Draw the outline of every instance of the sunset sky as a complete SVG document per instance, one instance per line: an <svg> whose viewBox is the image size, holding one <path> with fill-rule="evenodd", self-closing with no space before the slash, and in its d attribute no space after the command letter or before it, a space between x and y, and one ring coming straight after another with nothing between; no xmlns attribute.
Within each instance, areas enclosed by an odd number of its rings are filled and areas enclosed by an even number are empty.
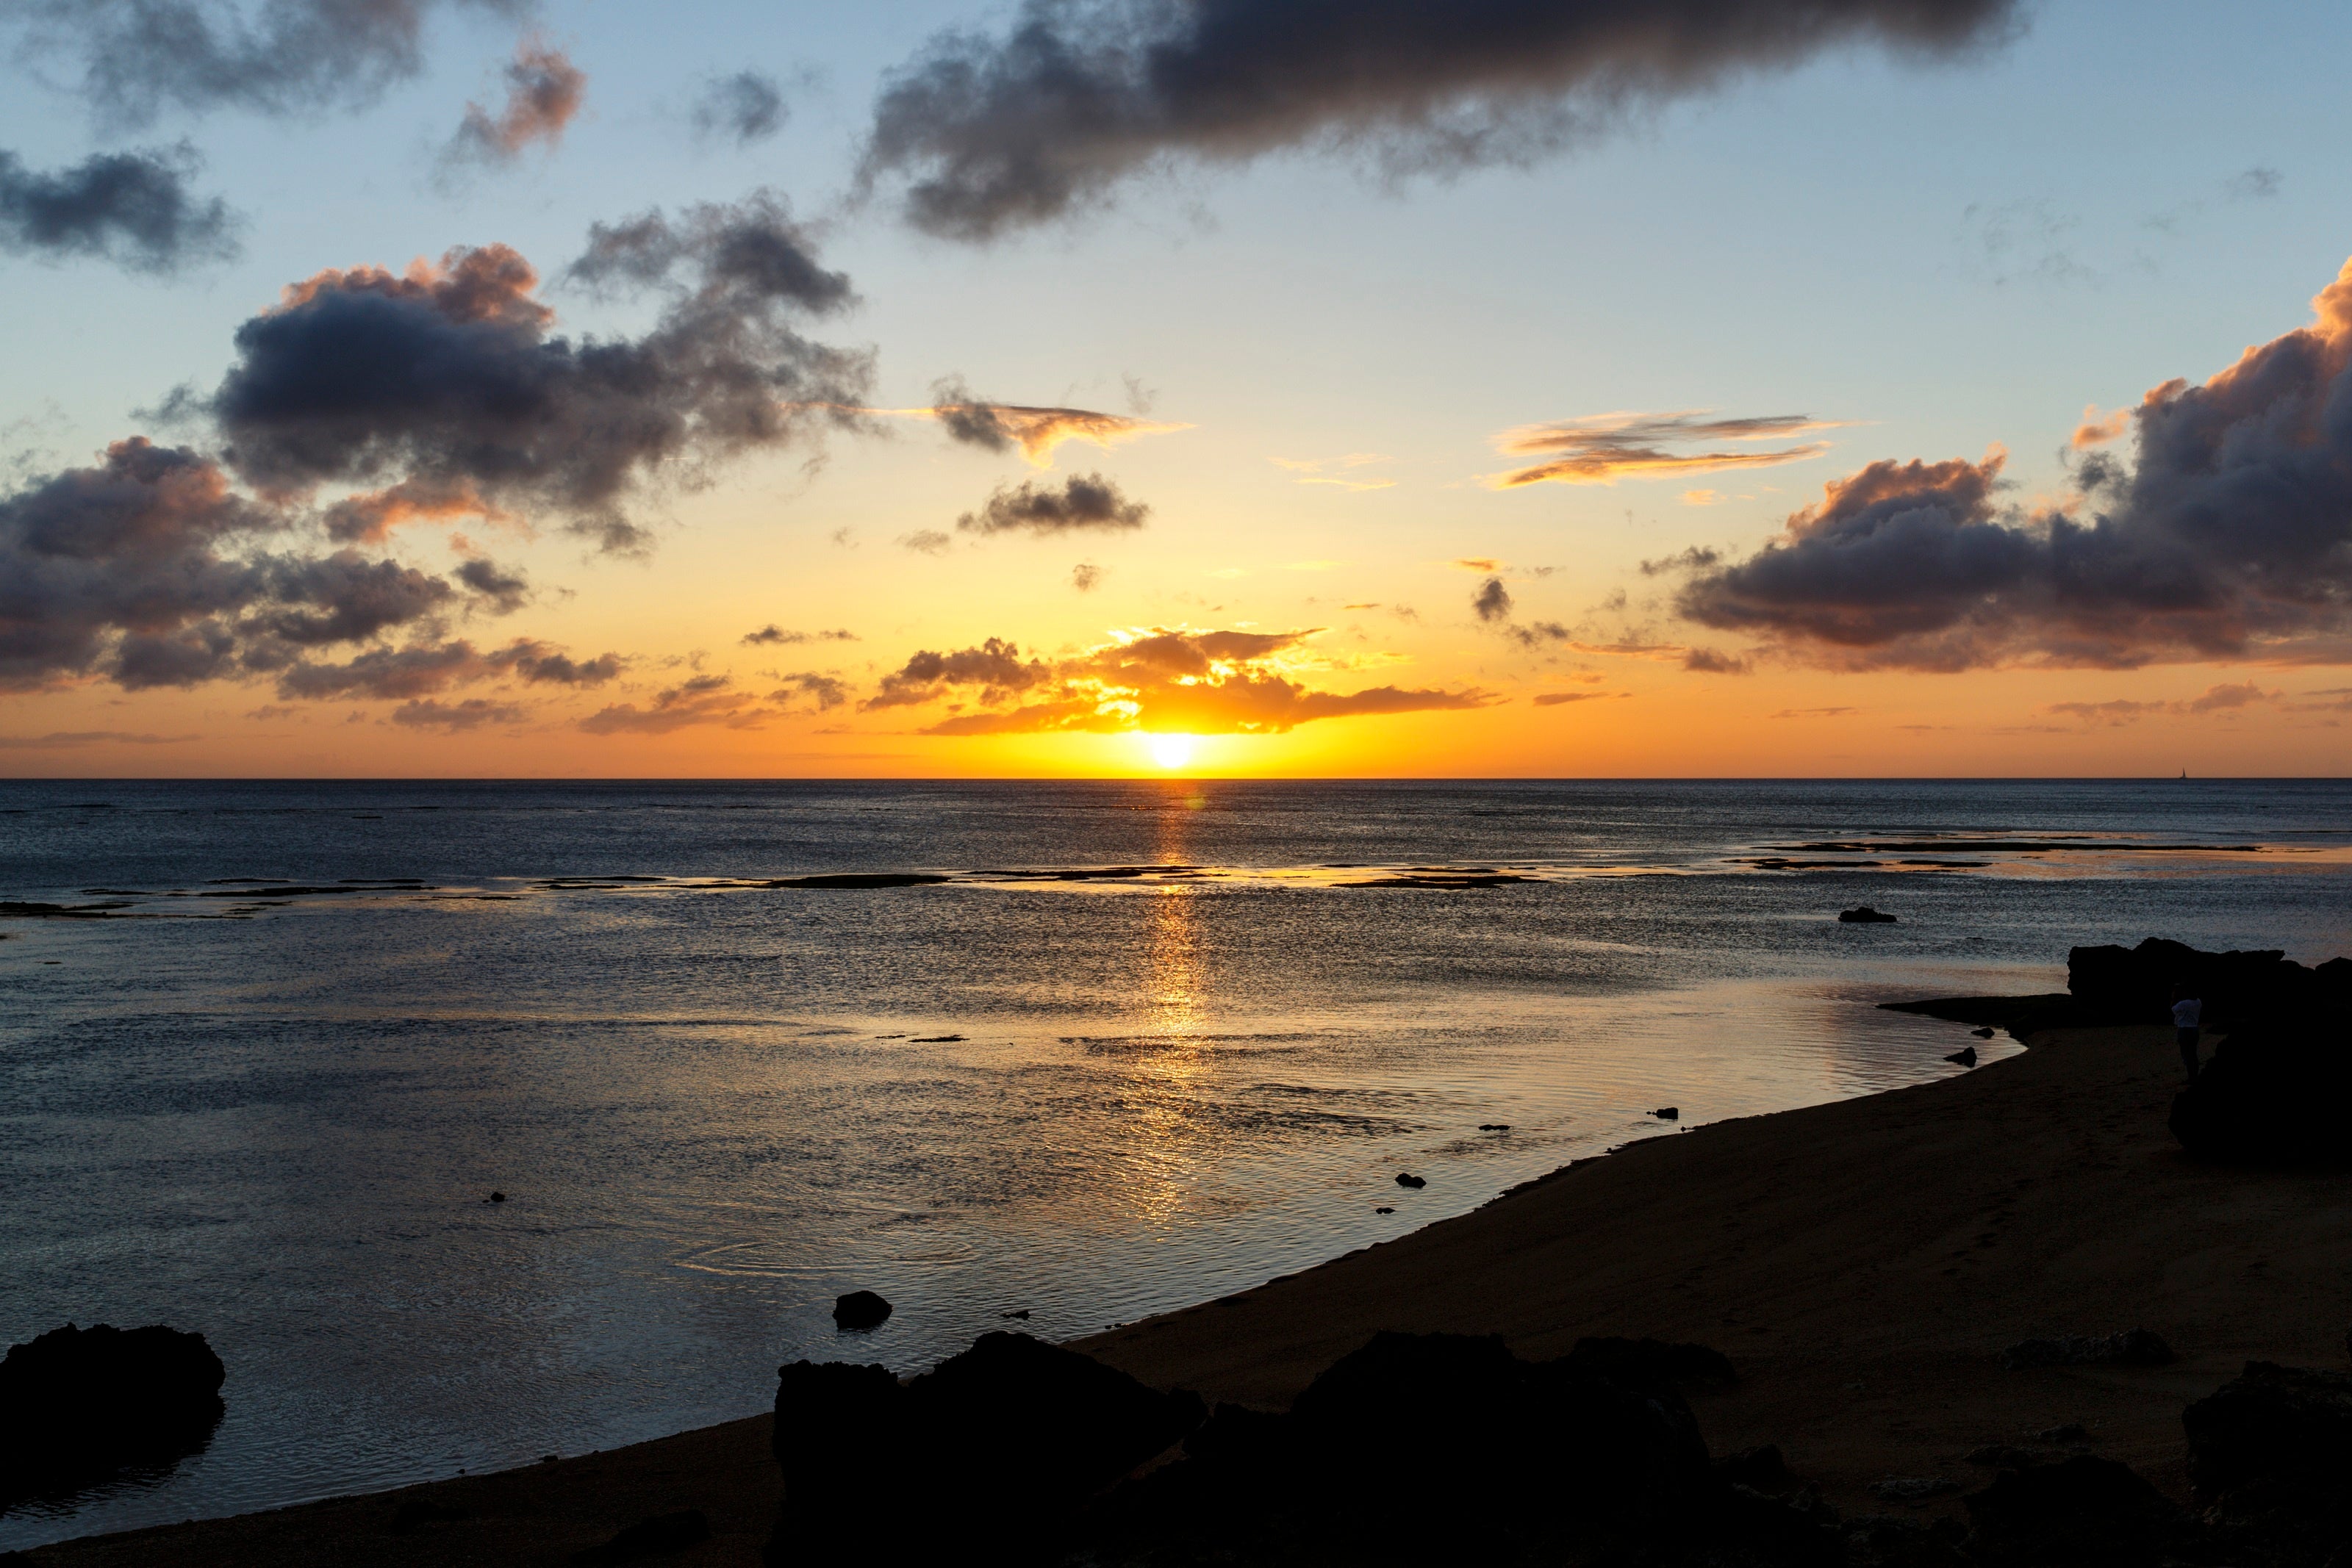
<svg viewBox="0 0 2352 1568"><path fill-rule="evenodd" d="M1066 4L642 4L623 0L0 0L0 771L21 776L2063 775L2346 773L2352 677L2352 7L1982 0L1071 0Z"/></svg>

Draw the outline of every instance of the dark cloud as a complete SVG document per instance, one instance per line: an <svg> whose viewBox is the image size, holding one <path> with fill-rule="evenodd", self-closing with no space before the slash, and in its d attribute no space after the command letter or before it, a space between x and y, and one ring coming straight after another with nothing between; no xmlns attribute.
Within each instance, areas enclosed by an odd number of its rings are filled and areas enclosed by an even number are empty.
<svg viewBox="0 0 2352 1568"><path fill-rule="evenodd" d="M961 530L986 535L1020 531L1041 537L1080 531L1112 532L1142 528L1150 514L1148 504L1128 500L1116 484L1097 473L1069 477L1061 486L1024 483L1015 487L1000 486L980 510L961 515L957 526Z"/></svg>
<svg viewBox="0 0 2352 1568"><path fill-rule="evenodd" d="M1728 674L1747 674L1752 673L1752 664L1747 658L1727 654L1710 647L1693 647L1685 652L1682 667L1690 672Z"/></svg>
<svg viewBox="0 0 2352 1568"><path fill-rule="evenodd" d="M2201 385L2176 379L2152 390L2132 412L2133 465L2101 470L2095 491L2031 515L1999 504L2000 454L1980 462L1877 463L1828 487L1822 502L1790 517L1783 536L1746 559L1695 573L1682 588L1677 608L1699 623L1767 637L1801 654L1832 664L1951 670L2009 663L2126 667L2158 662L2247 659L2335 661L2352 630L2352 264L2315 302L2316 323L2256 347Z"/></svg>
<svg viewBox="0 0 2352 1568"><path fill-rule="evenodd" d="M698 133L708 138L727 138L743 147L774 135L787 120L787 110L781 86L772 76L749 68L708 82L697 100L691 117Z"/></svg>
<svg viewBox="0 0 2352 1568"><path fill-rule="evenodd" d="M896 412L936 418L953 440L998 453L1020 450L1027 460L1041 466L1050 465L1055 448L1072 439L1107 449L1143 435L1178 432L1192 426L1078 408L1003 403L977 397L960 378L950 377L934 384L932 406Z"/></svg>
<svg viewBox="0 0 2352 1568"><path fill-rule="evenodd" d="M278 694L289 698L355 697L383 699L415 698L480 682L511 679L529 684L583 687L598 685L617 677L627 663L620 654L609 653L592 660L577 661L533 639L519 639L509 646L486 652L460 640L369 649L341 664L297 663L283 670L278 676Z"/></svg>
<svg viewBox="0 0 2352 1568"><path fill-rule="evenodd" d="M933 529L920 529L900 537L895 541L904 548L914 552L935 556L945 553L953 543L950 536L941 531Z"/></svg>
<svg viewBox="0 0 2352 1568"><path fill-rule="evenodd" d="M829 711L843 706L850 699L846 684L833 674L815 672L793 672L779 676L786 684L770 695L771 700L785 704L798 696L809 697L818 712Z"/></svg>
<svg viewBox="0 0 2352 1568"><path fill-rule="evenodd" d="M550 511L611 549L642 549L646 537L627 517L625 504L651 482L698 485L722 458L789 443L821 423L850 423L871 371L867 358L802 338L788 319L846 303L846 281L816 267L774 199L761 194L734 208L696 208L677 228L652 214L619 230L599 227L574 274L595 283L663 287L671 297L656 326L641 339L577 340L551 335L552 312L534 297L539 277L528 260L502 245L451 251L439 267L415 263L401 276L373 267L327 271L288 289L282 304L238 329L236 362L202 407L219 423L236 471L269 495L293 497L327 484L415 486L419 495Z"/></svg>
<svg viewBox="0 0 2352 1568"><path fill-rule="evenodd" d="M503 16L522 16L533 0L263 0L257 5L225 0L15 0L0 13L0 26L14 25L26 52L36 59L58 58L79 66L84 94L100 118L122 124L145 123L168 108L200 110L229 106L275 113L363 107L391 83L419 73L425 20L444 4Z"/></svg>
<svg viewBox="0 0 2352 1568"><path fill-rule="evenodd" d="M906 177L909 220L936 235L980 240L1105 200L1123 178L1176 161L1240 163L1287 147L1367 153L1392 174L1529 162L1599 134L1640 109L1715 88L1748 71L1790 67L1841 45L1878 44L1907 56L1948 56L2003 38L2017 11L2011 0L1479 0L1439 6L1422 0L1028 0L1005 35L942 34L885 86L864 156L864 178Z"/></svg>
<svg viewBox="0 0 2352 1568"><path fill-rule="evenodd" d="M47 259L96 256L140 273L166 274L196 264L236 256L238 222L221 198L198 198L188 185L201 162L184 142L181 147L97 154L71 167L43 173L31 170L14 153L0 150L0 251Z"/></svg>
<svg viewBox="0 0 2352 1568"><path fill-rule="evenodd" d="M855 633L841 629L811 632L783 629L773 622L744 636L739 641L745 645L792 645L813 642L852 642L859 640Z"/></svg>
<svg viewBox="0 0 2352 1568"><path fill-rule="evenodd" d="M172 685L281 670L311 648L369 640L452 609L470 588L394 562L369 560L348 549L320 557L273 552L265 546L294 525L289 514L239 495L215 463L194 452L132 437L109 447L101 463L37 478L0 499L0 689L31 690L67 677L98 674L130 688Z"/></svg>
<svg viewBox="0 0 2352 1568"><path fill-rule="evenodd" d="M50 732L45 735L26 737L0 736L0 749L43 749L69 748L100 744L164 745L186 743L201 739L202 736L194 734L173 736L100 730L72 732Z"/></svg>
<svg viewBox="0 0 2352 1568"><path fill-rule="evenodd" d="M982 700L993 704L1051 679L1051 670L1038 659L1022 660L1017 644L992 637L980 646L950 653L918 652L899 670L884 676L878 694L860 705L867 710L923 704L941 698L949 685L980 686Z"/></svg>
<svg viewBox="0 0 2352 1568"><path fill-rule="evenodd" d="M406 727L439 728L451 733L477 728L488 725L514 725L528 721L528 708L474 697L450 706L433 699L412 700L395 708L390 716L392 723Z"/></svg>
<svg viewBox="0 0 2352 1568"><path fill-rule="evenodd" d="M322 519L329 538L350 543L383 543L394 528L412 522L436 522L468 517L502 524L517 521L513 515L488 503L474 482L462 476L444 476L433 478L406 480L381 490L347 497L329 506Z"/></svg>
<svg viewBox="0 0 2352 1568"><path fill-rule="evenodd" d="M1514 607L1514 601L1500 577L1490 576L1485 580L1472 600L1472 606L1481 622L1508 621Z"/></svg>
<svg viewBox="0 0 2352 1568"><path fill-rule="evenodd" d="M497 614L512 613L529 601L531 590L526 575L519 570L510 570L482 556L464 561L453 574L457 580L481 601L483 607Z"/></svg>
<svg viewBox="0 0 2352 1568"><path fill-rule="evenodd" d="M2231 713L2260 704L2276 703L2284 694L2278 691L2266 691L2252 681L2213 685L2196 698L2170 701L2146 701L2121 699L2100 702L2064 702L2049 705L2044 712L2074 717L2087 723L2121 726L2148 716L2197 716L2216 713Z"/></svg>
<svg viewBox="0 0 2352 1568"><path fill-rule="evenodd" d="M1549 692L1537 695L1531 699L1533 706L1540 707L1563 705L1589 700L1600 700L1627 695L1595 692Z"/></svg>
<svg viewBox="0 0 2352 1568"><path fill-rule="evenodd" d="M976 700L984 712L958 712L921 731L939 736L1050 732L1276 733L1323 718L1486 706L1500 699L1481 691L1416 690L1385 686L1342 694L1313 690L1283 672L1276 660L1297 652L1314 631L1276 633L1158 631L1052 663L1022 657L1017 644L997 639L953 653L921 653L883 680L882 692L861 706L869 709L950 700Z"/></svg>
<svg viewBox="0 0 2352 1568"><path fill-rule="evenodd" d="M641 709L634 703L610 706L579 721L577 728L593 735L635 734L661 735L691 727L712 726L734 729L755 729L783 714L751 694L734 690L728 676L713 674L694 677L678 686L660 692L649 707Z"/></svg>
<svg viewBox="0 0 2352 1568"><path fill-rule="evenodd" d="M1843 423L1800 415L1717 417L1708 411L1666 413L1619 413L1521 427L1496 438L1497 449L1511 455L1543 455L1544 461L1489 479L1493 488L1518 487L1544 482L1611 485L1622 478L1669 478L1728 469L1777 465L1815 457L1830 450L1827 442L1756 451L1722 450L1680 453L1667 450L1675 444L1778 440L1840 426Z"/></svg>
<svg viewBox="0 0 2352 1568"><path fill-rule="evenodd" d="M495 117L478 104L468 104L465 118L444 154L449 162L509 164L535 141L553 150L583 104L587 78L562 51L528 37L519 44L513 59L504 68L508 100Z"/></svg>
<svg viewBox="0 0 2352 1568"><path fill-rule="evenodd" d="M1082 562L1073 568L1070 580L1072 588L1081 592L1089 592L1099 587L1108 573L1108 569L1095 563Z"/></svg>

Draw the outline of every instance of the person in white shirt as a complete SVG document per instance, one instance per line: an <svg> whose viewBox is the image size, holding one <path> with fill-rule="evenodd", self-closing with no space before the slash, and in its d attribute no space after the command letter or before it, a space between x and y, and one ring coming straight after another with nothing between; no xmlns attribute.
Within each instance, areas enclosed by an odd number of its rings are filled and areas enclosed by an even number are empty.
<svg viewBox="0 0 2352 1568"><path fill-rule="evenodd" d="M2176 986L2171 1009L2179 1049L2189 1081L2194 1082L2200 1071L2199 1050L2200 1036L2202 1002L2189 986Z"/></svg>

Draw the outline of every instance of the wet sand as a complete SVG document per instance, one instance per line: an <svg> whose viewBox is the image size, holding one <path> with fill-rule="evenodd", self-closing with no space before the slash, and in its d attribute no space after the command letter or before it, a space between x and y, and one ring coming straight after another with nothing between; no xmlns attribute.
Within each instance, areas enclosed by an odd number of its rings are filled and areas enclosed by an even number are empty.
<svg viewBox="0 0 2352 1568"><path fill-rule="evenodd" d="M1559 1355L1583 1334L1633 1334L1710 1343L1733 1358L1739 1385L1692 1399L1714 1452L1777 1441L1792 1468L1849 1512L1906 1512L1869 1492L1884 1479L1944 1477L1970 1489L1990 1477L1961 1456L2068 1423L2088 1427L2095 1448L2185 1496L2179 1411L2255 1358L2340 1368L2352 1322L2352 1173L2251 1172L2201 1166L2180 1155L2163 1122L2179 1071L2168 1029L2122 1028L2047 1031L2020 1055L1927 1085L1664 1135L1571 1167L1461 1217L1251 1291L1075 1343L1146 1381L1269 1407L1284 1406L1318 1370L1381 1328L1503 1334L1522 1356ZM753 1564L774 1514L778 1489L761 1416L595 1456L265 1513L66 1542L28 1554L38 1564L555 1564L645 1517L688 1507L709 1513L714 1539L662 1561L682 1564ZM2182 1357L2167 1367L2001 1370L2001 1349L2027 1337L2151 1328ZM394 1510L415 1498L469 1515L391 1534ZM1907 1511L1951 1511L1949 1497Z"/></svg>

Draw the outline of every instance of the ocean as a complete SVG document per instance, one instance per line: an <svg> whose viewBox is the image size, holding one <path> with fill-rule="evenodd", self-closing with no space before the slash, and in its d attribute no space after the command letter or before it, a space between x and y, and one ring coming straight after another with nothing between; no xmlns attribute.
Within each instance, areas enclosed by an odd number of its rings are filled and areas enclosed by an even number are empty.
<svg viewBox="0 0 2352 1568"><path fill-rule="evenodd" d="M1248 1286L1475 1207L1515 1184L1634 1139L1945 1076L1966 1030L1874 1006L1902 997L2063 989L2069 946L2166 935L2208 947L2276 946L2306 962L2352 951L2352 785L2329 781L1297 783L1158 780L1079 783L0 782L0 1338L16 1342L68 1321L201 1329L227 1364L226 1415L207 1448L172 1470L0 1514L0 1547L310 1500L610 1447L763 1409L780 1361L848 1358L919 1369L995 1327L1064 1338ZM878 1290L897 1312L870 1334L836 1332L829 1306L850 1289ZM1867 902L1899 923L1841 925L1838 910Z"/></svg>

